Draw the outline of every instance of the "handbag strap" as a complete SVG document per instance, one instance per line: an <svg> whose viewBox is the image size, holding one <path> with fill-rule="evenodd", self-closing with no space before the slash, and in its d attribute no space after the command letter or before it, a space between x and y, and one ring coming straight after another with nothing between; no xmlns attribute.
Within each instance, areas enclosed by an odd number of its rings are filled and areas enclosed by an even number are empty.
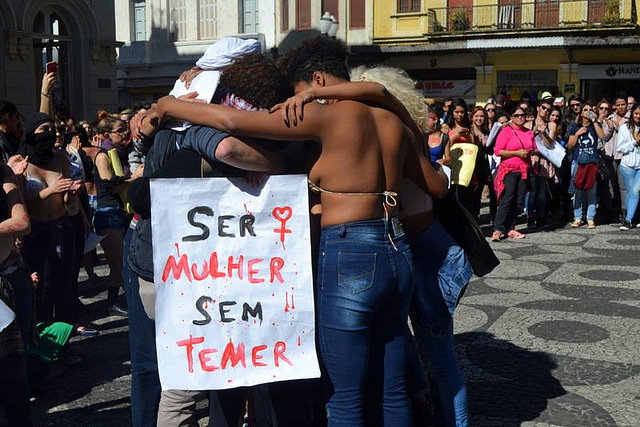
<svg viewBox="0 0 640 427"><path fill-rule="evenodd" d="M509 125L509 127L520 143L523 149L527 150L526 149L523 142L522 141L511 125Z"/></svg>

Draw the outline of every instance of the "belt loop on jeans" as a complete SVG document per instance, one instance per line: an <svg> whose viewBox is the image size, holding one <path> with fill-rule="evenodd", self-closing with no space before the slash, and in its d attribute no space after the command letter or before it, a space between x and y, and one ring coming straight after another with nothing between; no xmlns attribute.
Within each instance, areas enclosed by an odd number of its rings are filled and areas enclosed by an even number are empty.
<svg viewBox="0 0 640 427"><path fill-rule="evenodd" d="M345 224L341 224L340 226L338 235L341 237L345 237L347 232L347 228Z"/></svg>

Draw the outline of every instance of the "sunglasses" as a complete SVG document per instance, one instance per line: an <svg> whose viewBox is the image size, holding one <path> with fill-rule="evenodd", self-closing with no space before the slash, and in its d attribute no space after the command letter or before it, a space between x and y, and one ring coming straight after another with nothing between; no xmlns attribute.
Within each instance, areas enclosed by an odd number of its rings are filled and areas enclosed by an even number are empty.
<svg viewBox="0 0 640 427"><path fill-rule="evenodd" d="M583 104L577 103L572 103L569 105L573 108L579 107Z"/></svg>
<svg viewBox="0 0 640 427"><path fill-rule="evenodd" d="M602 106L598 108L601 110L609 110L609 107L604 107Z"/></svg>
<svg viewBox="0 0 640 427"><path fill-rule="evenodd" d="M490 108L485 110L487 111L485 112L494 112L497 110L494 108Z"/></svg>
<svg viewBox="0 0 640 427"><path fill-rule="evenodd" d="M542 106L538 107L544 111L549 111L550 109L550 107Z"/></svg>
<svg viewBox="0 0 640 427"><path fill-rule="evenodd" d="M525 117L525 114L514 114L513 113L512 118L521 118Z"/></svg>

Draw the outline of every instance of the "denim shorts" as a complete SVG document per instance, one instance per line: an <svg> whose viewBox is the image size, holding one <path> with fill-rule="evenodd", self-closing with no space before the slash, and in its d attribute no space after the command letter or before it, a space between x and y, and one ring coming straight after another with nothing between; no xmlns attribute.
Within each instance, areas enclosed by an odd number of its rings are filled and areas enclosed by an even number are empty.
<svg viewBox="0 0 640 427"><path fill-rule="evenodd" d="M93 224L96 234L100 235L104 235L107 229L117 229L126 230L129 222L129 218L124 211L118 208L99 208L94 212Z"/></svg>
<svg viewBox="0 0 640 427"><path fill-rule="evenodd" d="M434 335L439 336L445 334L455 309L464 290L472 276L473 270L463 250L447 232L437 219L429 228L410 242L414 263L414 294L412 304L412 309L416 320L423 326L429 327Z"/></svg>

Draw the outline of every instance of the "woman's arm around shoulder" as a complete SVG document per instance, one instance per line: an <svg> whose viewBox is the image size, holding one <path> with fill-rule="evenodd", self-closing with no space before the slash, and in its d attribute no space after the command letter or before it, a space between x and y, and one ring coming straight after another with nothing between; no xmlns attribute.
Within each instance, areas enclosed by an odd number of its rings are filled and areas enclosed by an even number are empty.
<svg viewBox="0 0 640 427"><path fill-rule="evenodd" d="M218 129L234 135L280 140L304 141L309 140L320 140L325 128L330 127L330 123L340 119L331 106L324 106L312 104L307 107L308 111L305 120L294 127L286 127L279 115L273 115L266 111L249 112L219 105L195 103L178 100L171 96L165 96L158 101L156 109L160 120L167 116L183 120L188 120L193 123Z"/></svg>

